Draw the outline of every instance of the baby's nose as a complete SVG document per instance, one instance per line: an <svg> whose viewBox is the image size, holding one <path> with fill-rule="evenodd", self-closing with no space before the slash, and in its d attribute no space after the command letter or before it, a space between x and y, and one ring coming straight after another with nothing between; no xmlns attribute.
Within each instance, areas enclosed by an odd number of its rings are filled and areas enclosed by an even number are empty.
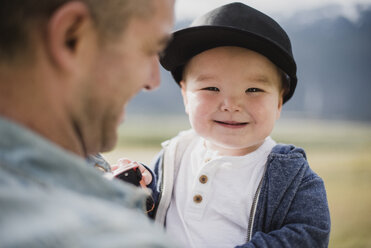
<svg viewBox="0 0 371 248"><path fill-rule="evenodd" d="M235 112L241 111L242 107L241 109L240 101L235 97L227 97L229 98L225 98L222 104L221 109L222 111Z"/></svg>

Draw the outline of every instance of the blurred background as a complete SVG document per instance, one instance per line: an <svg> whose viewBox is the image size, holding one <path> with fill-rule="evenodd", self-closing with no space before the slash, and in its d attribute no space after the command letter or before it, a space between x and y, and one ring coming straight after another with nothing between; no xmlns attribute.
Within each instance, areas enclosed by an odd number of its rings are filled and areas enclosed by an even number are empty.
<svg viewBox="0 0 371 248"><path fill-rule="evenodd" d="M292 99L284 105L282 116L274 130L272 137L278 142L294 144L305 148L311 167L325 180L332 221L332 230L330 240L330 247L371 247L371 171L371 0L279 0L251 0L242 2L258 9L274 18L287 32L292 42L294 55L298 66L298 85ZM118 158L124 157L150 164L152 158L161 148L161 142L190 127L183 106L179 89L168 72L161 70L162 83L159 89L154 92L142 92L129 104L125 122L119 129L119 144L114 151L104 154L108 161L114 164ZM174 30L188 26L194 18L219 6L234 1L216 0L176 0L176 24Z"/></svg>

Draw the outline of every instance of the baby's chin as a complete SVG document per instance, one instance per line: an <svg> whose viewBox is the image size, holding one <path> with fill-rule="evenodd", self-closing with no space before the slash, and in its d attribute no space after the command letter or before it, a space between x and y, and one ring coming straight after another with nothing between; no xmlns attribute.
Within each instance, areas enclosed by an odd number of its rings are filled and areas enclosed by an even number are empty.
<svg viewBox="0 0 371 248"><path fill-rule="evenodd" d="M220 140L222 139L216 140L205 138L205 147L214 151L217 151L219 155L226 156L241 156L246 155L258 149L264 142L264 140L251 143L247 144L242 142L243 143L233 140Z"/></svg>

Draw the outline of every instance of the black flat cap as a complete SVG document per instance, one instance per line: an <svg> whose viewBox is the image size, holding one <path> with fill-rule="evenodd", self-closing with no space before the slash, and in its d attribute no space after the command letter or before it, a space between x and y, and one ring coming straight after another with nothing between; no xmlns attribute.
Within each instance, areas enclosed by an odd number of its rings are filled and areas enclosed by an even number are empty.
<svg viewBox="0 0 371 248"><path fill-rule="evenodd" d="M173 38L160 58L161 65L167 70L171 72L177 84L181 81L184 67L189 60L196 55L206 50L222 46L236 46L246 48L259 53L265 56L289 76L290 80L290 87L289 91L284 97L284 102L290 99L294 92L297 84L296 65L292 52L290 40L288 36L278 23L268 16L257 10L241 3L236 2L222 6L213 10L198 18L189 27L174 32Z"/></svg>

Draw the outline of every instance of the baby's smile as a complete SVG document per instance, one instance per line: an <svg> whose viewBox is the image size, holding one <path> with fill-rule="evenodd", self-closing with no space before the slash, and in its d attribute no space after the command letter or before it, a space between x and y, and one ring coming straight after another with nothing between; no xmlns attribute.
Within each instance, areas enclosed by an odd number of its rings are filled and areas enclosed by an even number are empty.
<svg viewBox="0 0 371 248"><path fill-rule="evenodd" d="M214 120L214 122L225 127L234 128L240 128L244 127L249 124L248 122L244 122L228 121L222 121Z"/></svg>

